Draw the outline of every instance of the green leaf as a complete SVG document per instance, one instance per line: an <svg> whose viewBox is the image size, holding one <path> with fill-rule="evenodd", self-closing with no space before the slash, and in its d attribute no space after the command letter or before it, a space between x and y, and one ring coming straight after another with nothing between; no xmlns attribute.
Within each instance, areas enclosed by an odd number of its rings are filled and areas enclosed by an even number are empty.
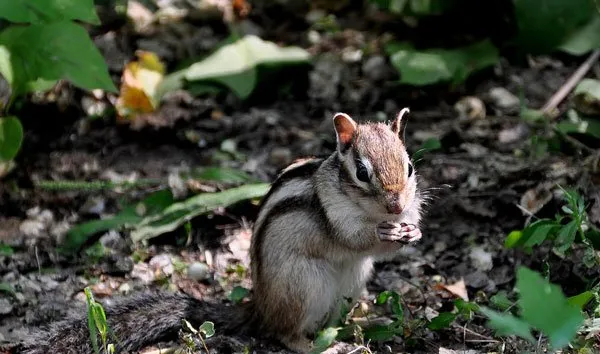
<svg viewBox="0 0 600 354"><path fill-rule="evenodd" d="M401 302L401 297L397 292L388 290L382 292L377 296L376 301L377 304L382 305L386 303L391 298L391 305L392 311L398 319L403 319L403 310Z"/></svg>
<svg viewBox="0 0 600 354"><path fill-rule="evenodd" d="M439 139L434 137L431 137L424 141L418 149L412 155L412 159L413 161L417 161L422 158L425 153L427 152L436 150L441 149L442 145Z"/></svg>
<svg viewBox="0 0 600 354"><path fill-rule="evenodd" d="M70 229L66 235L65 240L59 249L61 253L71 253L80 249L88 240L93 235L101 232L137 224L143 219L145 215L152 215L160 212L173 203L174 199L170 190L161 190L148 195L145 199L140 202L127 206L120 212L113 217L100 220L94 220L80 224ZM144 214L140 215L139 210L144 210Z"/></svg>
<svg viewBox="0 0 600 354"><path fill-rule="evenodd" d="M257 68L264 65L272 66L295 65L309 62L310 54L304 49L297 47L279 47L274 43L265 41L254 35L248 35L232 43L222 46L213 53L199 62L193 64L186 70L174 73L176 79L165 77L165 85L172 87L178 87L177 81L183 79L192 82L214 82L226 86L242 99L247 98L253 91L258 80ZM160 92L167 92L162 87L156 90Z"/></svg>
<svg viewBox="0 0 600 354"><path fill-rule="evenodd" d="M533 0L513 0L518 32L516 43L519 47L531 54L539 54L548 53L553 51L592 19L596 10L593 1L585 0L574 0L570 1L558 0L547 0L543 1Z"/></svg>
<svg viewBox="0 0 600 354"><path fill-rule="evenodd" d="M313 342L313 349L310 353L320 353L328 348L332 345L336 338L338 334L338 329L333 327L329 327L320 331L316 338Z"/></svg>
<svg viewBox="0 0 600 354"><path fill-rule="evenodd" d="M409 43L393 43L387 46L386 50L390 55L391 63L399 73L401 83L420 86L443 82L461 83L473 73L487 67L495 65L499 59L498 49L488 40L484 40L465 47L452 49L430 49L421 51L414 49Z"/></svg>
<svg viewBox="0 0 600 354"><path fill-rule="evenodd" d="M182 202L175 203L156 215L151 215L143 219L139 224L135 225L131 235L132 240L136 242L158 236L167 232L173 231L186 222L197 216L211 211L219 207L225 207L243 200L261 197L268 191L270 184L266 183L257 183L229 189L224 191L212 193L203 193L190 198Z"/></svg>
<svg viewBox="0 0 600 354"><path fill-rule="evenodd" d="M556 129L561 132L565 134L570 134L575 133L588 135L597 139L600 139L600 120L580 115L574 110L569 110L568 115L569 119L560 122L556 125Z"/></svg>
<svg viewBox="0 0 600 354"><path fill-rule="evenodd" d="M495 330L497 335L502 336L506 336L515 335L527 340L532 344L536 342L531 333L531 330L528 324L520 319L510 314L499 313L486 307L481 307L480 310L488 319L487 326Z"/></svg>
<svg viewBox="0 0 600 354"><path fill-rule="evenodd" d="M364 330L363 334L365 338L370 340L377 341L386 341L391 339L397 334L401 333L401 328L397 328L392 325L376 325L370 326Z"/></svg>
<svg viewBox="0 0 600 354"><path fill-rule="evenodd" d="M58 22L68 20L78 20L99 26L100 22L95 10L95 5L93 0L0 0L0 17L12 22L21 23L35 23L33 24L43 23Z"/></svg>
<svg viewBox="0 0 600 354"><path fill-rule="evenodd" d="M523 235L519 241L518 245L522 246L526 248L530 248L536 245L543 243L554 230L561 226L555 220L543 219L534 222L527 227L523 232Z"/></svg>
<svg viewBox="0 0 600 354"><path fill-rule="evenodd" d="M15 117L5 117L0 119L0 161L9 161L14 159L21 147L23 139L23 128L19 119Z"/></svg>
<svg viewBox="0 0 600 354"><path fill-rule="evenodd" d="M561 228L555 241L557 250L561 253L563 253L570 248L575 240L576 235L578 228L577 220L572 220L566 225Z"/></svg>
<svg viewBox="0 0 600 354"><path fill-rule="evenodd" d="M215 334L214 323L209 321L206 321L202 323L202 324L198 329L198 331L204 333L207 338L211 337Z"/></svg>
<svg viewBox="0 0 600 354"><path fill-rule="evenodd" d="M117 90L108 73L108 69L104 59L83 27L71 22L59 22L48 24L40 24L28 26L11 26L0 33L0 72L10 84L13 90L13 94L21 94L41 88L40 83L45 83L41 86L47 87L49 82L65 79L71 82L76 86L86 90L101 89L113 92Z"/></svg>
<svg viewBox="0 0 600 354"><path fill-rule="evenodd" d="M249 294L249 290L243 287L239 286L235 286L230 293L228 297L229 299L235 303L239 303L240 302Z"/></svg>
<svg viewBox="0 0 600 354"><path fill-rule="evenodd" d="M474 312L478 311L479 309L479 305L473 302L469 302L464 300L460 298L459 298L454 301L454 302L459 314L466 320L470 320L472 317Z"/></svg>
<svg viewBox="0 0 600 354"><path fill-rule="evenodd" d="M496 306L500 310L504 311L513 306L513 302L509 299L505 291L501 291L494 295L490 298L490 302Z"/></svg>
<svg viewBox="0 0 600 354"><path fill-rule="evenodd" d="M0 256L11 256L14 254L14 250L11 246L1 243L0 244Z"/></svg>
<svg viewBox="0 0 600 354"><path fill-rule="evenodd" d="M0 282L0 293L6 293L12 296L16 295L15 294L15 291L12 286L8 283L4 282Z"/></svg>
<svg viewBox="0 0 600 354"><path fill-rule="evenodd" d="M510 249L511 248L517 247L519 245L523 244L522 237L523 236L523 232L519 230L512 230L507 236L505 240L504 245L505 247Z"/></svg>
<svg viewBox="0 0 600 354"><path fill-rule="evenodd" d="M600 114L600 80L585 78L575 87L573 94L573 99L576 109L583 114L592 115L596 115Z"/></svg>
<svg viewBox="0 0 600 354"><path fill-rule="evenodd" d="M579 294L568 298L567 300L571 305L576 306L581 309L592 299L594 298L594 293L591 291L586 291L584 292Z"/></svg>
<svg viewBox="0 0 600 354"><path fill-rule="evenodd" d="M88 328L93 349L94 349L95 353L99 353L98 339L97 334L97 329L95 325L94 310L94 306L93 308L94 303L93 296L88 286L84 290L86 296L87 318Z"/></svg>
<svg viewBox="0 0 600 354"><path fill-rule="evenodd" d="M189 177L202 180L214 181L230 183L239 183L256 182L256 179L251 176L243 171L229 168L217 167L209 167L200 169L191 172Z"/></svg>
<svg viewBox="0 0 600 354"><path fill-rule="evenodd" d="M560 349L567 345L574 338L578 329L583 322L583 317L580 310L575 306L570 304L558 286L550 283L539 274L525 267L520 267L517 272L517 281L516 286L520 294L519 304L521 309L521 317L532 326L542 331L549 339L551 346L556 350Z"/></svg>
<svg viewBox="0 0 600 354"><path fill-rule="evenodd" d="M456 314L450 313L452 312L442 312L437 316L431 320L432 321L428 324L428 328L432 330L438 330L446 328L448 328L456 318Z"/></svg>
<svg viewBox="0 0 600 354"><path fill-rule="evenodd" d="M559 49L572 55L579 56L587 53L592 50L600 48L600 15L596 14L593 19L583 26L572 32L560 46Z"/></svg>

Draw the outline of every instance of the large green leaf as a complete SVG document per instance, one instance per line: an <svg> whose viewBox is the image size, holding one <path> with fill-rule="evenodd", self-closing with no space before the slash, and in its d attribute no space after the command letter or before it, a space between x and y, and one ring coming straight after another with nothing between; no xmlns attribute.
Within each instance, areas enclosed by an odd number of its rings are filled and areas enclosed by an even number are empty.
<svg viewBox="0 0 600 354"><path fill-rule="evenodd" d="M517 282L516 286L520 294L519 305L521 309L521 315L523 319L534 327L542 331L548 338L553 349L557 350L566 346L574 337L583 322L583 317L580 310L577 306L570 303L563 293L559 286L550 283L539 274L525 267L520 267L517 272Z"/></svg>
<svg viewBox="0 0 600 354"><path fill-rule="evenodd" d="M531 333L531 329L527 323L509 313L500 313L485 307L481 307L480 310L483 314L487 316L489 320L487 324L488 326L496 331L496 334L501 336L516 335L529 341L532 344L536 342Z"/></svg>
<svg viewBox="0 0 600 354"><path fill-rule="evenodd" d="M102 89L113 92L118 92L109 75L107 66L102 56L83 27L71 22L58 22L50 24L40 24L28 26L13 26L0 33L0 72L10 84L14 93L19 94L30 91L41 81L55 81L61 79L68 80L78 87L89 90L94 89Z"/></svg>
<svg viewBox="0 0 600 354"><path fill-rule="evenodd" d="M4 18L9 21L19 23L44 23L57 22L65 20L78 20L97 25L101 23L96 13L93 0L0 0L0 18Z"/></svg>
<svg viewBox="0 0 600 354"><path fill-rule="evenodd" d="M542 244L560 225L554 220L541 219L534 222L529 225L522 231L511 232L507 237L505 241L505 247L510 248L522 247L527 248Z"/></svg>
<svg viewBox="0 0 600 354"><path fill-rule="evenodd" d="M518 35L516 41L521 48L529 53L538 54L550 52L554 50L572 35L580 28L591 20L596 10L593 1L587 0L572 0L568 1L560 0L513 0L518 30Z"/></svg>
<svg viewBox="0 0 600 354"><path fill-rule="evenodd" d="M23 138L23 128L18 118L14 117L5 117L0 119L0 161L10 161L16 156L21 146Z"/></svg>
<svg viewBox="0 0 600 354"><path fill-rule="evenodd" d="M581 27L566 38L566 40L560 45L559 49L573 55L582 55L592 50L600 48L600 14L597 14L585 25Z"/></svg>
<svg viewBox="0 0 600 354"><path fill-rule="evenodd" d="M461 83L473 73L487 67L495 65L499 59L499 51L488 39L465 47L450 49L429 49L421 51L414 48L409 43L392 43L386 47L386 51L391 55L390 59L393 66L400 73L400 82L418 86L450 81L454 83Z"/></svg>
<svg viewBox="0 0 600 354"><path fill-rule="evenodd" d="M135 225L131 235L132 240L136 242L158 236L167 232L171 232L196 216L209 212L219 207L225 207L243 200L261 197L268 191L270 184L266 183L258 183L256 184L250 184L213 193L203 193L190 198L184 201L175 203L156 215L151 215L143 219L139 224Z"/></svg>
<svg viewBox="0 0 600 354"><path fill-rule="evenodd" d="M173 73L174 77L167 76L161 86L178 87L181 80L186 80L190 82L214 82L227 87L240 98L247 98L255 88L258 78L257 67L264 65L275 66L292 65L306 63L310 60L310 54L304 49L297 47L280 47L270 41L265 41L254 35L248 35L236 41L222 46L213 53L199 62L193 64L187 69ZM157 90L163 92L168 91L162 87Z"/></svg>
<svg viewBox="0 0 600 354"><path fill-rule="evenodd" d="M158 213L166 208L173 203L174 199L170 190L160 190L149 195L141 201L124 207L119 213L112 217L99 220L94 220L80 224L72 228L67 232L65 240L59 249L63 253L71 253L80 249L88 240L92 236L100 232L111 230L117 230L123 227L133 226L138 223L146 216Z"/></svg>

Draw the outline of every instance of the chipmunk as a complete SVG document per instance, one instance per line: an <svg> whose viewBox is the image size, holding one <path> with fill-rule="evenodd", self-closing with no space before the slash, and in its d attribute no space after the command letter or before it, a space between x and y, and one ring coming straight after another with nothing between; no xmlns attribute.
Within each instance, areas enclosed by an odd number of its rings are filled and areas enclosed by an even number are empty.
<svg viewBox="0 0 600 354"><path fill-rule="evenodd" d="M357 123L346 113L336 113L333 117L337 147L327 158L309 158L296 161L281 172L262 201L253 229L250 251L250 270L254 286L251 302L216 310L216 305L181 294L147 293L124 299L106 310L108 324L117 338L117 351L121 353L138 349L176 333L184 318L196 326L207 320L214 321L218 332L258 335L273 338L291 350L303 353L312 349L311 338L323 325L338 318L344 298L357 300L371 275L374 262L392 257L405 244L419 240L422 198L417 185L417 177L404 143L408 108L404 108L391 123ZM86 317L82 314L58 323L33 338L20 353L26 354L57 353L92 353Z"/></svg>

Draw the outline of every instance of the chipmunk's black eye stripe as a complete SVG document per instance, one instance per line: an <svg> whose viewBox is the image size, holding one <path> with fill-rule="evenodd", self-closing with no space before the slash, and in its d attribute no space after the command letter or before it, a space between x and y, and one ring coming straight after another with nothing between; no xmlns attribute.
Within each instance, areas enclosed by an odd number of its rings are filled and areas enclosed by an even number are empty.
<svg viewBox="0 0 600 354"><path fill-rule="evenodd" d="M411 163L409 163L408 166L408 177L410 177L413 173L413 167Z"/></svg>
<svg viewBox="0 0 600 354"><path fill-rule="evenodd" d="M366 167L360 160L355 160L356 166L356 176L358 180L365 182L369 182L370 178L369 173Z"/></svg>

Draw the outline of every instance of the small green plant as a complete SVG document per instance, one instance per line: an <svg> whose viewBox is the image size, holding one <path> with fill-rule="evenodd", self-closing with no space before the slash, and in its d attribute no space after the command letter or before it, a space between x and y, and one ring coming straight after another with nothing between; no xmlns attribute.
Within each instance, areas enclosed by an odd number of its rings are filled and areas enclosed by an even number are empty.
<svg viewBox="0 0 600 354"><path fill-rule="evenodd" d="M215 334L214 323L209 321L203 322L201 326L196 330L187 320L183 319L182 322L183 327L187 332L192 334L193 336L197 336L200 340L206 352L209 353L208 347L207 347L205 339L211 337ZM191 349L195 349L194 339L190 336L187 335L183 337L187 347Z"/></svg>
<svg viewBox="0 0 600 354"><path fill-rule="evenodd" d="M104 309L101 304L97 303L94 299L93 294L88 286L84 290L86 297L87 311L88 325L92 346L96 354L101 353L98 344L98 335L99 333L102 343L103 353L115 353L115 347L113 343L108 343L107 339L111 329L108 326Z"/></svg>
<svg viewBox="0 0 600 354"><path fill-rule="evenodd" d="M505 247L512 248L520 247L530 252L533 247L541 244L546 241L552 242L554 252L559 256L563 256L572 248L574 243L579 240L586 248L585 255L583 259L584 264L590 268L600 264L600 256L594 246L595 237L597 237L598 232L592 224L588 222L584 199L577 191L570 189L565 189L559 186L559 188L563 191L566 202L561 209L562 213L557 214L554 219L544 218L535 221L522 230L513 231L505 238Z"/></svg>
<svg viewBox="0 0 600 354"><path fill-rule="evenodd" d="M526 340L532 345L537 343L532 333L532 329L536 329L548 338L550 346L554 351L565 347L574 339L584 320L581 309L593 296L591 292L586 292L571 298L565 297L561 289L556 285L552 284L538 273L525 267L520 267L517 272L517 281L516 286L519 296L516 306L505 306L507 298L502 297L501 302L504 309L501 313L484 306L480 307L479 311L489 319L487 325L496 331L497 336L515 335ZM509 310L518 308L519 312L516 316Z"/></svg>

